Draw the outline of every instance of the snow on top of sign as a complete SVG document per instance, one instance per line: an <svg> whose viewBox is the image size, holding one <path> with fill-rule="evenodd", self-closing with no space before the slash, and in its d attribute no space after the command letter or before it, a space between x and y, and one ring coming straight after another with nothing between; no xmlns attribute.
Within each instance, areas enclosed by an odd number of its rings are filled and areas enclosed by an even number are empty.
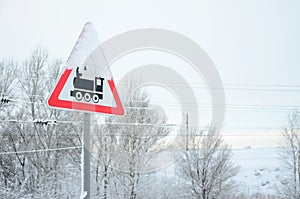
<svg viewBox="0 0 300 199"><path fill-rule="evenodd" d="M87 58L84 64L86 67L93 68L90 71L92 78L94 78L93 75L94 74L98 74L102 77L104 77L108 79L106 80L112 79L112 76L110 68L107 60L103 51L102 47L99 45Z"/></svg>
<svg viewBox="0 0 300 199"><path fill-rule="evenodd" d="M96 49L100 42L98 38L98 34L97 31L92 24L92 23L89 22L85 24L83 29L68 59L66 65L67 69L73 69L82 65L89 55Z"/></svg>

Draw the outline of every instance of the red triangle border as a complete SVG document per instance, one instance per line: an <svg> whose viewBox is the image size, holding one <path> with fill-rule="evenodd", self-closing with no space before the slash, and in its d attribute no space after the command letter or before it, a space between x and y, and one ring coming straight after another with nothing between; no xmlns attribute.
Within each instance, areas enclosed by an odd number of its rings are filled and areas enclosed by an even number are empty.
<svg viewBox="0 0 300 199"><path fill-rule="evenodd" d="M124 109L122 105L121 101L119 97L113 80L108 80L109 85L116 103L116 107L111 107L107 106L90 104L79 102L73 101L61 100L58 98L68 79L73 69L66 69L61 76L48 100L48 105L52 107L77 110L83 111L94 112L95 112L118 115L124 115Z"/></svg>

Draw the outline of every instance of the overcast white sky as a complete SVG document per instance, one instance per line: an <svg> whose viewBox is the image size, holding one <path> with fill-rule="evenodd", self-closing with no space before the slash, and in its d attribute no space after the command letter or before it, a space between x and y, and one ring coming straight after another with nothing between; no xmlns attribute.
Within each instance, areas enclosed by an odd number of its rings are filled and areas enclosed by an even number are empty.
<svg viewBox="0 0 300 199"><path fill-rule="evenodd" d="M85 22L91 21L98 30L102 42L113 36L129 30L147 27L151 27L169 29L184 34L199 44L209 55L217 67L225 87L232 84L236 86L243 85L300 85L300 61L299 57L300 47L300 1L294 0L253 0L201 1L197 0L183 1L178 0L130 1L118 1L114 0L98 1L61 1L57 0L47 1L32 1L0 0L0 58L15 58L21 61L28 57L36 46L40 45L47 48L52 58L61 58L65 60L68 56ZM240 91L225 90L227 104L254 104L300 106L300 92L282 91ZM226 127L281 127L286 113L272 110L252 111L226 111ZM284 87L281 89L300 89L299 87ZM246 130L235 130L236 133L245 133ZM113 70L114 76L120 76L117 71ZM262 87L254 86L255 90ZM161 60L155 60L158 65ZM271 87L279 90L281 87ZM226 132L232 132L229 128Z"/></svg>

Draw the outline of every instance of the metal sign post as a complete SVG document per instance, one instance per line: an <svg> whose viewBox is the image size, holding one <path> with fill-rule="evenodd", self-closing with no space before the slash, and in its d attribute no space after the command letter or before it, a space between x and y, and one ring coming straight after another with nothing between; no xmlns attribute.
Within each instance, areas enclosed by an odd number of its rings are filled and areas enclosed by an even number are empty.
<svg viewBox="0 0 300 199"><path fill-rule="evenodd" d="M90 120L91 116L90 113L84 113L84 124L83 139L82 148L83 162L82 166L83 174L82 178L83 186L83 193L86 193L84 198L86 199L90 199Z"/></svg>

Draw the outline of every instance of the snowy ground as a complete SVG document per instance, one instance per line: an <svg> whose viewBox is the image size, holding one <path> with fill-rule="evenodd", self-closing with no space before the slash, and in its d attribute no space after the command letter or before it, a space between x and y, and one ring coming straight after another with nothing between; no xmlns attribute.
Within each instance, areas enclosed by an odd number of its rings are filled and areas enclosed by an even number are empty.
<svg viewBox="0 0 300 199"><path fill-rule="evenodd" d="M281 173L281 162L279 158L280 146L280 139L282 138L280 133L268 132L270 133L251 134L236 137L232 136L223 136L225 142L232 146L233 152L233 161L241 167L240 172L236 178L236 180L240 182L240 184L247 188L249 190L244 190L250 193L257 192L261 193L268 194L276 193L276 187L279 187L280 183L279 179L278 179Z"/></svg>
<svg viewBox="0 0 300 199"><path fill-rule="evenodd" d="M253 192L257 192L261 193L268 194L276 193L276 188L281 184L278 178L281 172L280 167L280 160L278 160L278 149L264 149L262 148L260 149L235 150L234 149L234 154L233 159L241 168L240 172L236 178L236 180L240 182L243 186L248 188L245 191L252 193Z"/></svg>

